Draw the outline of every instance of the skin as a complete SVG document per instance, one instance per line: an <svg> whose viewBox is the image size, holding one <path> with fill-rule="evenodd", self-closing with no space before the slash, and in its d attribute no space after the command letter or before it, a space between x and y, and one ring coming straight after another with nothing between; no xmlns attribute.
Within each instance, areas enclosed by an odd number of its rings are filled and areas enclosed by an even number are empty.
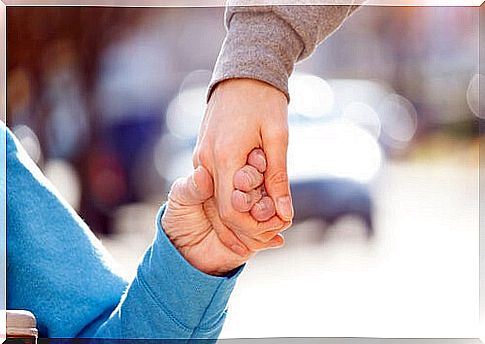
<svg viewBox="0 0 485 344"><path fill-rule="evenodd" d="M173 184L168 197L167 207L162 219L162 226L173 244L190 264L201 271L211 275L219 276L224 275L245 263L252 256L259 250L280 247L284 244L284 239L279 233L280 229L261 234L259 240L263 240L255 250L250 250L242 256L226 246L219 237L218 232L222 230L226 230L215 202L213 180L208 170L200 166L188 177L179 179ZM234 190L234 200L243 197L246 203L254 205L262 200L263 173L265 169L265 161L263 151L255 150L249 154L247 164L237 171L234 176L233 183L246 191ZM255 210L255 217L266 217L270 214L274 214L275 210L271 201L270 206L263 211Z"/></svg>
<svg viewBox="0 0 485 344"><path fill-rule="evenodd" d="M214 178L214 205L217 209L223 226L216 229L217 234L222 242L237 254L244 256L249 252L261 249L270 231L276 233L290 226L293 216L293 211L288 180L286 158L288 142L287 98L282 92L266 83L251 79L229 79L218 84L210 98L202 124L193 158L194 167L204 166ZM245 166L248 155L256 148L262 149L267 159L264 171L262 195L268 194L249 206L240 193L234 196L234 191L247 192L247 187L235 183L233 179L238 171ZM271 207L276 208L276 214L271 214ZM260 197L256 193L253 198Z"/></svg>

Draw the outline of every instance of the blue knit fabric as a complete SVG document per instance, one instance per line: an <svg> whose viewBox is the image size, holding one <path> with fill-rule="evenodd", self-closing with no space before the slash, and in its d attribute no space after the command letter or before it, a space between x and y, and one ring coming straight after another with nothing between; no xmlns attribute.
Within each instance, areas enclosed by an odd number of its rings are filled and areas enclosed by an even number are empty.
<svg viewBox="0 0 485 344"><path fill-rule="evenodd" d="M122 278L112 259L84 222L63 199L28 156L11 132L1 123L1 136L6 137L7 180L6 184L7 218L7 309L26 309L34 313L37 317L40 336L54 338L88 337L93 338L205 338L216 338L220 332L225 316L226 305L241 269L229 277L217 277L206 275L188 264L173 246L161 228L160 219L165 207L161 207L156 219L157 233L138 268L136 277L130 283Z"/></svg>

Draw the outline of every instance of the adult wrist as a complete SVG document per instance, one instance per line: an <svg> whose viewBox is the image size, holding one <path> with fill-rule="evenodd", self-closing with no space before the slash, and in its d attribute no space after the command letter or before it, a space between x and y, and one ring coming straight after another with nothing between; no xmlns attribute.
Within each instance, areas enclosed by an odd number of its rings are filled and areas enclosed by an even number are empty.
<svg viewBox="0 0 485 344"><path fill-rule="evenodd" d="M256 98L261 98L264 102L268 102L269 99L277 99L274 97L287 98L287 95L280 89L264 81L252 78L239 77L237 78L231 78L225 79L214 85L211 97L216 91L222 93L223 95L226 90L233 94L237 94L239 98L250 92L253 100L256 101Z"/></svg>

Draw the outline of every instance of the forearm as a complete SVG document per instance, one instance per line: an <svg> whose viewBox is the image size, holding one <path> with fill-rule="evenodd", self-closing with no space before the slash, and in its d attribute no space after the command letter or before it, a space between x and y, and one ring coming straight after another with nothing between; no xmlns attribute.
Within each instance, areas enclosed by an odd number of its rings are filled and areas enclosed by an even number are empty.
<svg viewBox="0 0 485 344"><path fill-rule="evenodd" d="M289 99L287 81L293 70L295 63L309 56L315 50L316 46L335 31L342 23L358 6L289 5L285 6L247 6L256 2L252 0L230 0L226 13L226 23L228 31L215 67L213 76L209 89L209 96L216 84L224 80L232 78L250 78L263 81L281 90ZM363 0L355 0L356 4ZM260 4L266 1L256 1Z"/></svg>
<svg viewBox="0 0 485 344"><path fill-rule="evenodd" d="M0 121L0 134L7 147L7 265L7 309L27 309L36 315L40 337L65 338L75 337L88 324L105 312L112 311L122 295L127 283L121 276L118 268L111 257L82 220L64 200L43 175L9 130Z"/></svg>
<svg viewBox="0 0 485 344"><path fill-rule="evenodd" d="M157 217L157 234L154 241L147 251L138 269L136 277L118 306L108 318L83 334L84 336L102 338L146 338L159 339L163 338L178 339L216 339L221 331L225 316L225 309L240 269L228 277L217 277L204 274L190 265L185 260L171 243L160 224L160 219L164 210L163 206Z"/></svg>
<svg viewBox="0 0 485 344"><path fill-rule="evenodd" d="M7 270L8 293L7 306L12 309L28 309L37 316L40 337L67 338L76 337L99 338L217 338L223 323L226 305L240 268L229 277L216 277L207 275L192 267L171 244L160 225L163 207L157 218L157 235L139 266L137 277L128 287L108 253L83 222L58 194L31 160L15 138L0 121L0 136L7 144L7 210L8 228L7 243L8 247Z"/></svg>

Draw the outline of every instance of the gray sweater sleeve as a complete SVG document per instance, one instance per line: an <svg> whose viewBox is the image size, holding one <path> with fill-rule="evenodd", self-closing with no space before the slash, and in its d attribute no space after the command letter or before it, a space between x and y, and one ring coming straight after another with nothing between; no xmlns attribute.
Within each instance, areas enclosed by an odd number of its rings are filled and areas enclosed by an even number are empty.
<svg viewBox="0 0 485 344"><path fill-rule="evenodd" d="M227 33L215 66L208 93L208 98L216 85L223 80L234 78L248 78L260 80L272 85L281 90L289 99L288 88L288 79L292 72L295 63L308 57L321 42L336 30L347 17L359 6L329 5L280 5L248 6L255 0L229 0L226 12L226 21Z"/></svg>

